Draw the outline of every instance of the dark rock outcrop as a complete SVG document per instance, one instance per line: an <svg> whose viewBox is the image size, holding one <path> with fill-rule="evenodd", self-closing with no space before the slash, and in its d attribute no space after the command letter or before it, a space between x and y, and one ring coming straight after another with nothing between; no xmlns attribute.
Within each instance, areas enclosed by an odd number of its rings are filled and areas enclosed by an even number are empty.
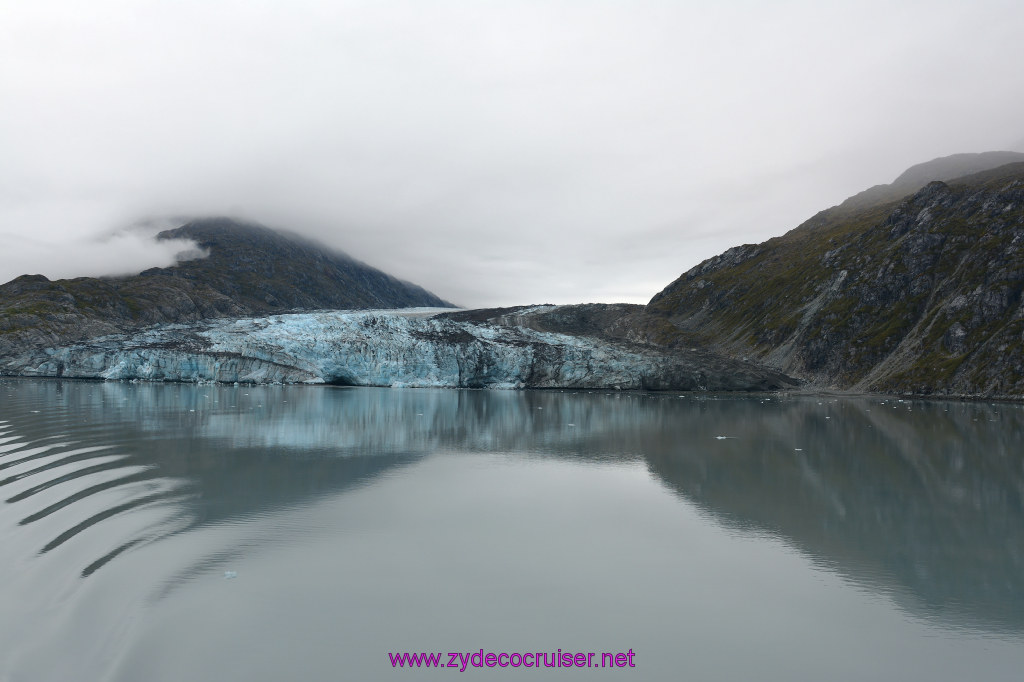
<svg viewBox="0 0 1024 682"><path fill-rule="evenodd" d="M839 207L824 212L787 234L758 245L736 247L691 269L651 300L646 311L671 326L660 328L660 343L702 343L732 355L752 358L824 388L927 394L1024 398L1024 163L1014 163L948 183L932 182L904 200L861 208Z"/></svg>

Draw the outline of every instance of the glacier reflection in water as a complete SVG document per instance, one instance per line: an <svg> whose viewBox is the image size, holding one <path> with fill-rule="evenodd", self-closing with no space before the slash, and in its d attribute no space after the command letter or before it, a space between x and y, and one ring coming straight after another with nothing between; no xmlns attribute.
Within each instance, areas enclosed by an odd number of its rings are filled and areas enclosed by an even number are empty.
<svg viewBox="0 0 1024 682"><path fill-rule="evenodd" d="M172 385L3 380L0 384L0 604L0 680L99 679L381 679L393 676L386 652L407 650L612 651L635 649L637 669L586 672L607 679L863 679L867 677L1011 679L1024 663L1024 416L1020 405L805 397L727 397L601 392L519 392ZM561 679L568 670L518 671L540 679Z"/></svg>

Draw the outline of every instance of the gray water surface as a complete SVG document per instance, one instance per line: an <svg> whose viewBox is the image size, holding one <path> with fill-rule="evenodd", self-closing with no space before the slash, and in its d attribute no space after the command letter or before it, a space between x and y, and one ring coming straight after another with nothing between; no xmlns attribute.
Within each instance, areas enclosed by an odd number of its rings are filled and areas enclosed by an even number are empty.
<svg viewBox="0 0 1024 682"><path fill-rule="evenodd" d="M1024 669L1024 410L1021 405L850 398L710 396L589 392L515 392L307 387L246 387L0 380L0 681L95 680L410 680L443 678L681 680L1019 680ZM546 668L392 669L393 652L475 652L635 652L635 668Z"/></svg>

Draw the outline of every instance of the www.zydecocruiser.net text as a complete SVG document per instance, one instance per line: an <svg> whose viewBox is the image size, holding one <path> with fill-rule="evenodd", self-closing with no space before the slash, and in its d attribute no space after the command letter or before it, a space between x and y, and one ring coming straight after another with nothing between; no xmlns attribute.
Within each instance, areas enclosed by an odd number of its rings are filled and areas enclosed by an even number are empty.
<svg viewBox="0 0 1024 682"><path fill-rule="evenodd" d="M451 668L463 672L472 667L519 667L532 668L537 667L556 668L610 668L637 667L634 660L635 652L631 649L625 652L565 652L561 649L551 652L485 652L481 649L474 652L439 652L427 653L389 652L388 657L393 668Z"/></svg>

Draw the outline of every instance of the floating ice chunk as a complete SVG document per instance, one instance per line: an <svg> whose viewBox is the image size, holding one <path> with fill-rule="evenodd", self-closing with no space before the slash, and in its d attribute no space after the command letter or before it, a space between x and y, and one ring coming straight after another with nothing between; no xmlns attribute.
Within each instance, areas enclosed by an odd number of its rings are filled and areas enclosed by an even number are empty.
<svg viewBox="0 0 1024 682"><path fill-rule="evenodd" d="M237 572L228 570L229 571L224 571L224 579L233 579L237 577Z"/></svg>
<svg viewBox="0 0 1024 682"><path fill-rule="evenodd" d="M737 437L723 436L718 436L714 437L719 440L730 439L734 439Z"/></svg>

